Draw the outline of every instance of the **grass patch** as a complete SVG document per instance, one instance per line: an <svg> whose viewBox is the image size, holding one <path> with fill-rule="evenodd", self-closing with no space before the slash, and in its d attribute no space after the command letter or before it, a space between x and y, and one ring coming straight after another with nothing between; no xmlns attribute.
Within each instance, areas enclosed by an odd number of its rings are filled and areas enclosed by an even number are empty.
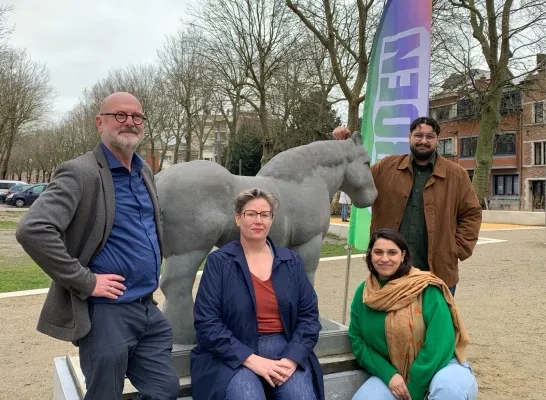
<svg viewBox="0 0 546 400"><path fill-rule="evenodd" d="M28 256L21 256L17 258L12 258L8 261L5 257L0 257L0 285L0 293L25 290L45 288L49 287L51 280Z"/></svg>
<svg viewBox="0 0 546 400"><path fill-rule="evenodd" d="M329 257L342 256L347 256L347 251L344 244L324 243L321 250L321 258ZM352 254L363 254L363 252L354 248L352 250Z"/></svg>
<svg viewBox="0 0 546 400"><path fill-rule="evenodd" d="M44 288L48 288L51 281L49 277L35 264L31 258L26 255L19 254L11 256L0 255L0 293ZM328 243L324 242L321 252L321 258L339 256L344 256L348 253L343 244ZM353 254L361 254L361 251L353 249ZM0 228L7 222L5 221L0 221ZM199 269L201 270L204 266L204 261ZM161 269L163 270L163 264Z"/></svg>
<svg viewBox="0 0 546 400"><path fill-rule="evenodd" d="M0 220L0 229L16 229L18 224L19 223L15 221L5 220Z"/></svg>

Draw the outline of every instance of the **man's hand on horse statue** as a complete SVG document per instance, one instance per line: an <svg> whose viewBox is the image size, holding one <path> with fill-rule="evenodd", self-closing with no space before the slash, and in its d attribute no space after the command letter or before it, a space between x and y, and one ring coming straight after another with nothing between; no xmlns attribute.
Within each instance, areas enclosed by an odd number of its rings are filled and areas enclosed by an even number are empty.
<svg viewBox="0 0 546 400"><path fill-rule="evenodd" d="M348 139L351 135L351 133L349 129L343 126L338 126L340 127L336 127L332 133L332 136L337 140L343 140Z"/></svg>

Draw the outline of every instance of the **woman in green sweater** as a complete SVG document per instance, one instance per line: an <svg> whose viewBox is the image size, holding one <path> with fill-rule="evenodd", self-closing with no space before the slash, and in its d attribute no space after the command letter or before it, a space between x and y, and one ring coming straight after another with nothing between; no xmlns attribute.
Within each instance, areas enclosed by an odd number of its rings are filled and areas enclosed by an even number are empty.
<svg viewBox="0 0 546 400"><path fill-rule="evenodd" d="M473 400L477 398L478 385L470 367L465 360L464 352L469 340L453 298L444 282L429 272L419 270L411 266L411 256L407 243L398 232L388 229L381 229L372 234L365 259L370 272L369 278L357 288L352 304L349 331L353 352L358 362L371 376L355 394L353 400L454 400Z"/></svg>

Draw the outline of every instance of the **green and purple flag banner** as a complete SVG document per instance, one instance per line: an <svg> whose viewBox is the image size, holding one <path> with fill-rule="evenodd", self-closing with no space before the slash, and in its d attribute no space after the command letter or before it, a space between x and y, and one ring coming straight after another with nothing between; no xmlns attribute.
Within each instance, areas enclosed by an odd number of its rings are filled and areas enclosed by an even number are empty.
<svg viewBox="0 0 546 400"><path fill-rule="evenodd" d="M388 0L383 12L373 43L369 65L361 131L364 145L370 154L372 164L388 155L409 153L409 126L412 120L420 116L428 116L430 68L430 50L432 0ZM352 206L348 242L360 250L365 250L368 246L371 217L371 208L359 209Z"/></svg>

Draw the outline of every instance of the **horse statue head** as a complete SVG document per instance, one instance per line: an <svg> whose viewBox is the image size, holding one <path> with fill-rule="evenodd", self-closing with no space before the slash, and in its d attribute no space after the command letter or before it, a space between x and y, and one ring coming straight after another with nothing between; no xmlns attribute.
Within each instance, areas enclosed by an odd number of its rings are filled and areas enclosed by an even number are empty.
<svg viewBox="0 0 546 400"><path fill-rule="evenodd" d="M346 140L348 147L352 150L350 154L354 155L354 158L348 158L344 179L339 189L346 193L350 198L355 207L362 208L371 206L377 196L377 191L375 187L372 174L370 168L370 157L362 142L362 137L360 132L354 132L350 138Z"/></svg>
<svg viewBox="0 0 546 400"><path fill-rule="evenodd" d="M377 196L376 190L370 168L370 158L367 151L362 144L362 138L360 132L354 132L350 139L342 140L329 140L316 142L290 149L276 155L260 170L257 176L268 177L281 181L297 183L301 188L309 186L314 187L314 194L319 196L320 190L319 186L325 185L330 199L334 196L336 191L341 190L347 193L356 207L363 208L371 206ZM316 199L307 199L307 201L313 203Z"/></svg>

